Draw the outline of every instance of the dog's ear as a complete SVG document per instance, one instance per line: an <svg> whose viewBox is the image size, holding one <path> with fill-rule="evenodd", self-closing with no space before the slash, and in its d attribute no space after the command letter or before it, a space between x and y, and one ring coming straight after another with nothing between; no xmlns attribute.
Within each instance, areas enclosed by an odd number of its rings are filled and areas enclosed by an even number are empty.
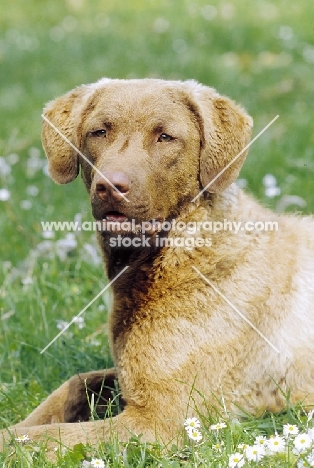
<svg viewBox="0 0 314 468"><path fill-rule="evenodd" d="M48 103L43 112L42 143L48 159L48 166L50 175L55 182L62 184L68 183L74 180L77 176L79 172L79 160L77 152L69 143L68 140L77 148L79 144L77 133L78 126L82 117L82 112L92 91L90 87L83 85ZM65 138L58 133L59 131Z"/></svg>
<svg viewBox="0 0 314 468"><path fill-rule="evenodd" d="M250 140L253 121L251 117L238 105L228 98L221 96L213 89L191 82L195 101L197 105L202 136L202 147L200 157L200 180L202 185L208 192L217 193L224 191L237 178L246 156L248 150L241 152L248 144Z"/></svg>

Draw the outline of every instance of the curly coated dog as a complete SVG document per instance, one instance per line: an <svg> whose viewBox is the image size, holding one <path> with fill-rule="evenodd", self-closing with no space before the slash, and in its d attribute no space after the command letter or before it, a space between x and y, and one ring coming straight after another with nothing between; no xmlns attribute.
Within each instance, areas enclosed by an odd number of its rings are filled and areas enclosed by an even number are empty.
<svg viewBox="0 0 314 468"><path fill-rule="evenodd" d="M48 436L70 447L80 442L93 444L109 440L111 434L116 433L120 441L127 441L131 434L142 434L142 440L168 442L180 436L185 418L195 414L195 408L205 414L222 401L229 412L259 414L266 410L279 411L285 407L287 393L293 403L300 401L309 406L314 405L314 221L312 217L277 215L264 208L234 184L245 158L252 128L252 120L241 107L212 89L192 81L181 82L152 79L119 80L103 79L96 83L81 86L47 104L43 116L43 144L48 158L51 177L59 184L70 183L80 171L90 197L93 215L101 226L97 235L114 298L109 320L109 337L115 368L74 376L59 388L24 421L10 429L15 434L27 433L32 440ZM116 381L120 387L123 411L114 417L91 420L86 391L100 396L106 408ZM277 229L256 228L271 222ZM50 450L57 444L48 442Z"/></svg>

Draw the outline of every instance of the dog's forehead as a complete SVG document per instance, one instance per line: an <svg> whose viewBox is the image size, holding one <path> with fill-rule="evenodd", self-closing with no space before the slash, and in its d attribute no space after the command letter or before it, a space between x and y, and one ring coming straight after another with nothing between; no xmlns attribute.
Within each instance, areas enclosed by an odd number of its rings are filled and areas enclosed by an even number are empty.
<svg viewBox="0 0 314 468"><path fill-rule="evenodd" d="M105 93L109 93L113 95L119 94L129 96L136 94L137 95L152 95L169 91L175 93L181 91L186 88L186 83L178 81L170 81L158 79L132 79L128 80L120 79L103 79L89 86L93 89Z"/></svg>
<svg viewBox="0 0 314 468"><path fill-rule="evenodd" d="M100 82L93 85L94 90L90 105L92 110L91 114L96 115L100 114L104 112L110 115L114 118L119 118L123 115L129 114L133 116L137 115L148 116L168 116L176 112L184 112L185 107L187 113L189 112L187 104L188 96L183 83L149 79L147 80L115 80Z"/></svg>

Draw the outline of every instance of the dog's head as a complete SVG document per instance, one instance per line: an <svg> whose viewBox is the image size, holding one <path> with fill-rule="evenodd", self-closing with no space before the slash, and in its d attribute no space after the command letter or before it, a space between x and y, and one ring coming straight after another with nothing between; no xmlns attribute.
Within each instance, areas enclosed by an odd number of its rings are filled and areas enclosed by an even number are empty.
<svg viewBox="0 0 314 468"><path fill-rule="evenodd" d="M94 217L98 219L134 219L138 222L173 217L204 188L209 192L215 193L224 191L237 177L248 151L241 152L250 141L252 120L242 108L229 99L221 96L215 90L191 81L182 82L150 79L138 80L116 80L104 79L94 84L84 85L49 103L45 108L42 139L49 162L49 170L52 177L57 183L68 183L78 176L80 165L83 179L90 194Z"/></svg>

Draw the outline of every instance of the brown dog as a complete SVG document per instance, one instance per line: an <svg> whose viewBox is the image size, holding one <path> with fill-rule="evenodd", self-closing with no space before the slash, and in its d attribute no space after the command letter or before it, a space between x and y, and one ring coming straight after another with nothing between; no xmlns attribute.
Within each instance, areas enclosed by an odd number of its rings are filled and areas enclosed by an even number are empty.
<svg viewBox="0 0 314 468"><path fill-rule="evenodd" d="M245 159L246 150L237 156L250 140L252 121L243 109L214 90L191 81L183 82L155 80L103 80L98 83L80 87L48 104L44 111L43 140L52 178L60 184L71 182L80 171L90 196L94 218L106 222L98 236L109 279L113 282L114 302L110 317L110 342L116 369L91 373L70 379L57 390L23 422L13 428L17 434L26 433L33 439L47 434L69 446L81 442L97 443L108 439L113 430L123 442L133 433L143 434L143 440L168 442L178 434L186 417L219 405L222 397L229 411L241 409L257 414L265 410L278 411L284 408L286 401L282 393L291 391L291 401L314 404L314 351L313 340L314 318L314 220L310 217L278 216L263 208L233 184ZM86 398L85 381L90 393L101 393L105 402L110 398L116 377L122 393L124 410L112 419L89 421L89 410ZM236 233L227 223L253 223L256 229L240 228ZM278 231L260 230L269 220L278 224Z"/></svg>

